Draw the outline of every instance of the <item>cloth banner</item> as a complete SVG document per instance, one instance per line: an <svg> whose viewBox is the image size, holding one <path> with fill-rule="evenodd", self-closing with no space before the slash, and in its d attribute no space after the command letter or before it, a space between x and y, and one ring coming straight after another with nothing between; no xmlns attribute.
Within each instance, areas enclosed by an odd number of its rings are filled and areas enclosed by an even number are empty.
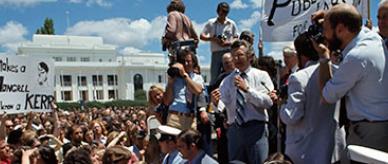
<svg viewBox="0 0 388 164"><path fill-rule="evenodd" d="M43 58L20 56L16 56L0 55L0 115L6 112L7 114L24 113L31 111L34 112L51 112L51 102L55 100L54 95L54 61L49 58Z"/></svg>
<svg viewBox="0 0 388 164"><path fill-rule="evenodd" d="M263 41L275 42L282 41L292 41L301 33L307 30L311 23L311 15L315 12L319 10L326 10L330 9L333 5L344 2L350 4L354 5L358 10L362 14L363 18L367 18L368 12L368 0L264 0L263 16L261 22L262 33L263 37Z"/></svg>

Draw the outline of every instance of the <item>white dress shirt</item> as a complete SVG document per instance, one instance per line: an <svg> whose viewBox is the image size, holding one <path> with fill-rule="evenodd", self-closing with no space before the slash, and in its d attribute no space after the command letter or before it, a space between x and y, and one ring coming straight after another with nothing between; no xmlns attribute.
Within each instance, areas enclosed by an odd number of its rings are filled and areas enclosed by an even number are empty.
<svg viewBox="0 0 388 164"><path fill-rule="evenodd" d="M255 120L264 121L268 121L269 119L266 109L270 108L273 104L272 100L268 94L270 92L264 87L266 86L271 92L274 88L274 87L270 77L267 72L254 68L250 67L245 71L247 77L245 81L249 87L248 91L246 92L241 91L244 95L246 103L245 114L244 122ZM237 104L236 105L237 98L236 96L238 88L234 85L235 76L238 76L240 73L237 69L234 71L223 80L220 86L221 97L217 107L220 111L227 110L227 123L230 124L234 123L236 114ZM262 81L265 85L263 87Z"/></svg>

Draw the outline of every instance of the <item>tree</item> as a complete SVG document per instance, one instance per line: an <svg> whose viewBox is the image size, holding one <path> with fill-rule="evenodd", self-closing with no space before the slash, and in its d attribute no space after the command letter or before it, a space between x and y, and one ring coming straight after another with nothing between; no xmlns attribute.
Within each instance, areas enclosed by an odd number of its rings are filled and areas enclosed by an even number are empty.
<svg viewBox="0 0 388 164"><path fill-rule="evenodd" d="M36 34L54 35L55 35L54 23L53 19L49 18L47 18L44 20L44 24L43 27L37 29Z"/></svg>

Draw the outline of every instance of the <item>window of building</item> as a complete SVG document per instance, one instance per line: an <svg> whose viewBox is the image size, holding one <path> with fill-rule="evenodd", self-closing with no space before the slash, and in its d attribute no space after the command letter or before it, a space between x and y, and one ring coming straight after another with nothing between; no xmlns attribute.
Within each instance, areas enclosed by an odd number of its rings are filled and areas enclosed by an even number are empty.
<svg viewBox="0 0 388 164"><path fill-rule="evenodd" d="M116 85L117 86L118 85L117 80L117 75L107 75L107 79L108 83L109 86L113 86Z"/></svg>
<svg viewBox="0 0 388 164"><path fill-rule="evenodd" d="M117 99L118 95L118 90L108 90L108 96L109 100L113 100Z"/></svg>
<svg viewBox="0 0 388 164"><path fill-rule="evenodd" d="M57 62L58 62L62 61L62 57L53 57L53 59Z"/></svg>
<svg viewBox="0 0 388 164"><path fill-rule="evenodd" d="M72 84L72 80L71 75L62 75L61 77L60 75L61 86L71 86Z"/></svg>
<svg viewBox="0 0 388 164"><path fill-rule="evenodd" d="M78 86L87 86L87 80L86 76L78 76L78 81L77 79L78 83Z"/></svg>
<svg viewBox="0 0 388 164"><path fill-rule="evenodd" d="M96 96L97 100L103 100L104 98L103 90L96 90Z"/></svg>
<svg viewBox="0 0 388 164"><path fill-rule="evenodd" d="M158 82L161 83L162 83L162 75L158 75Z"/></svg>
<svg viewBox="0 0 388 164"><path fill-rule="evenodd" d="M93 75L92 78L93 86L103 86L103 76L101 75Z"/></svg>
<svg viewBox="0 0 388 164"><path fill-rule="evenodd" d="M99 62L102 62L104 60L100 59L99 58Z"/></svg>
<svg viewBox="0 0 388 164"><path fill-rule="evenodd" d="M72 91L62 91L61 97L62 95L62 100L67 101L71 101L72 99Z"/></svg>
<svg viewBox="0 0 388 164"><path fill-rule="evenodd" d="M143 79L142 75L138 74L137 73L134 77L134 85L135 91L138 90L143 90Z"/></svg>
<svg viewBox="0 0 388 164"><path fill-rule="evenodd" d="M76 57L67 57L67 61L69 62L73 62L76 61Z"/></svg>
<svg viewBox="0 0 388 164"><path fill-rule="evenodd" d="M80 99L84 101L88 101L89 99L88 95L88 91L86 90L81 90L83 91L79 91L80 97Z"/></svg>
<svg viewBox="0 0 388 164"><path fill-rule="evenodd" d="M82 62L90 62L90 57L81 57L80 60Z"/></svg>

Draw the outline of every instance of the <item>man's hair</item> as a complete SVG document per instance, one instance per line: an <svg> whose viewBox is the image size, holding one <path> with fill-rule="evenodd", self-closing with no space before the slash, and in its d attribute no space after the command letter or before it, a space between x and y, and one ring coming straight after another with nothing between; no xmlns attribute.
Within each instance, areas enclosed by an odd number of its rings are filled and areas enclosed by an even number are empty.
<svg viewBox="0 0 388 164"><path fill-rule="evenodd" d="M353 33L357 33L361 30L362 26L362 17L360 13L352 6L348 4L339 4L335 6L327 13L327 16L325 16L325 19L328 19L331 25L332 29L335 29L338 24L342 24L346 27L347 27L349 31Z"/></svg>
<svg viewBox="0 0 388 164"><path fill-rule="evenodd" d="M379 10L381 7L387 6L388 8L388 0L381 0L378 6Z"/></svg>
<svg viewBox="0 0 388 164"><path fill-rule="evenodd" d="M240 40L245 40L249 42L251 44L253 44L254 39L254 35L251 31L247 30L242 32L241 33L239 37Z"/></svg>
<svg viewBox="0 0 388 164"><path fill-rule="evenodd" d="M72 126L67 128L67 134L66 132L65 137L71 141L73 138L72 139L73 134L76 129L81 128L81 126L77 124L76 124L72 125Z"/></svg>
<svg viewBox="0 0 388 164"><path fill-rule="evenodd" d="M55 153L55 149L48 146L40 146L38 150L41 158L44 162L48 164L52 163L55 164L53 163L58 163L58 161Z"/></svg>
<svg viewBox="0 0 388 164"><path fill-rule="evenodd" d="M33 143L34 145L37 136L36 132L32 130L25 130L22 135L21 138L22 144L25 146L30 146L30 147L34 146Z"/></svg>
<svg viewBox="0 0 388 164"><path fill-rule="evenodd" d="M187 55L191 55L193 64L193 68L198 69L200 73L200 68L199 64L198 59L193 51L192 51L188 48L184 48L179 51L179 55L177 57L177 62L182 63L180 64L185 64L185 58Z"/></svg>
<svg viewBox="0 0 388 164"><path fill-rule="evenodd" d="M122 146L118 145L114 145L116 146L109 147L105 152L103 155L102 160L103 164L109 164L114 163L119 161L124 160L128 162L132 155L130 151Z"/></svg>
<svg viewBox="0 0 388 164"><path fill-rule="evenodd" d="M233 42L231 46L231 50L235 50L241 47L242 46L246 47L245 48L245 52L244 52L245 54L250 56L254 55L254 52L253 47L248 41L244 40L237 40Z"/></svg>
<svg viewBox="0 0 388 164"><path fill-rule="evenodd" d="M90 155L90 151L84 148L80 147L81 148L76 148L76 149L66 154L65 158L64 159L63 164L92 164L92 160Z"/></svg>
<svg viewBox="0 0 388 164"><path fill-rule="evenodd" d="M286 155L281 153L276 153L269 155L269 157L265 160L264 164L293 164L292 160Z"/></svg>
<svg viewBox="0 0 388 164"><path fill-rule="evenodd" d="M254 64L256 64L258 69L265 71L269 74L271 78L276 76L277 71L276 67L276 63L273 57L271 56L260 56L257 61L258 62Z"/></svg>
<svg viewBox="0 0 388 164"><path fill-rule="evenodd" d="M183 142L189 147L193 144L195 144L198 149L202 149L202 142L203 142L201 138L201 134L197 131L192 129L186 129L188 130L183 130L178 136L177 138Z"/></svg>
<svg viewBox="0 0 388 164"><path fill-rule="evenodd" d="M311 60L316 61L319 59L319 55L318 54L314 48L307 32L305 32L297 36L297 37L294 41L294 45L298 56L305 56L309 58Z"/></svg>
<svg viewBox="0 0 388 164"><path fill-rule="evenodd" d="M167 11L168 13L173 11L177 11L183 13L185 12L185 6L182 0L171 0L170 4L167 7Z"/></svg>
<svg viewBox="0 0 388 164"><path fill-rule="evenodd" d="M217 14L219 12L223 9L227 11L228 14L230 8L228 3L226 2L222 2L218 4L217 9Z"/></svg>
<svg viewBox="0 0 388 164"><path fill-rule="evenodd" d="M292 45L287 45L289 46L285 46L282 50L283 54L297 55L296 54L295 47Z"/></svg>
<svg viewBox="0 0 388 164"><path fill-rule="evenodd" d="M232 58L232 56L230 52L225 52L227 53L223 54L222 59L222 61L226 60L228 58Z"/></svg>

